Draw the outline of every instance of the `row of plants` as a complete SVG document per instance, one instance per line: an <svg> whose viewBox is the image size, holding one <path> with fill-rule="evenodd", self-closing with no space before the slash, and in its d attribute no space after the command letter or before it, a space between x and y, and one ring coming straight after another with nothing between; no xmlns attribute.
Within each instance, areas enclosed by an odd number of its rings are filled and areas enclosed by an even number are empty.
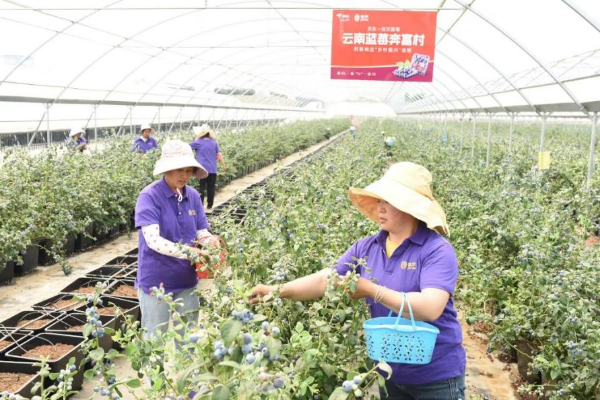
<svg viewBox="0 0 600 400"><path fill-rule="evenodd" d="M22 263L23 251L30 245L45 246L63 265L66 273L70 270L64 257L68 238L84 233L88 236L100 236L119 226L124 229L129 226L137 197L141 189L156 179L152 174L153 167L161 152L155 151L142 155L129 151L133 136L118 136L103 141L101 149L87 156L77 152L66 152L64 147L54 147L37 154L18 149L3 153L0 170L0 180L4 183L0 189L0 272L11 259ZM218 183L221 187L233 179L327 138L347 127L347 121L338 120L320 120L276 126L257 126L234 132L229 131L219 132L219 144L226 158L228 169L219 175ZM159 145L169 138L177 138L190 143L195 137L191 132L177 132L167 137L159 137Z"/></svg>
<svg viewBox="0 0 600 400"><path fill-rule="evenodd" d="M600 175L597 166L593 183L588 190L585 186L590 127L585 125L564 125L548 129L545 148L552 153L552 167L542 172L537 167L537 152L539 148L539 125L518 126L513 142L513 154L508 154L508 124L494 126L490 165L486 169L487 126L479 126L475 144L475 158L470 157L471 132L465 132L463 153L460 152L460 133L450 132L451 140L444 143L440 138L444 132L442 125L429 122L421 126L421 130L430 132L417 138L400 134L398 155L429 166L437 183L436 191L448 215L451 229L450 239L458 253L461 270L460 289L457 294L465 309L468 321L489 332L489 351L495 348L518 355L520 371L526 382L520 390L551 398L600 399L600 297L598 293L600 274L600 246L588 246L600 233ZM389 122L384 129L400 132L419 130L417 123L400 124ZM403 147L412 152L405 153Z"/></svg>
<svg viewBox="0 0 600 400"><path fill-rule="evenodd" d="M224 212L210 221L228 244L228 269L217 275L214 293L202 297L199 323L179 314L169 295L160 288L154 290L157 301L167 302L174 312L175 326L162 337L145 340L137 322L130 321L127 329L116 333L113 338L127 350L125 355L144 381L119 379L119 371L103 358L120 356L114 353L95 352L96 367L85 375L95 380L99 394L113 397L126 387L144 391L144 398L213 399L243 398L314 399L371 398L370 389L382 377L375 374L373 365L367 360L360 326L368 316L364 303L349 300L355 276L340 287L331 283L323 299L305 304L274 298L270 304L248 305L246 299L251 287L258 283L278 284L336 264L337 258L357 239L376 232L378 227L351 206L346 193L349 186L363 187L379 177L390 163L408 159L426 166L434 173L434 191L448 214L453 242L460 260L460 287L456 295L470 323L478 323L489 328L490 349L518 347L519 340L531 344L530 374L544 376L545 384L523 385L523 390L558 399L597 399L600 361L598 334L598 268L600 257L598 246L586 248L583 240L598 234L599 198L597 179L590 190L583 189L584 139L573 132L562 132L548 138L554 147L552 170L537 171L537 149L531 147L538 130L524 131L516 138L510 160L504 146L507 129L496 131L490 168L485 167L486 137L477 137L474 159L465 148L462 153L456 136L442 131L440 124L419 122L371 121L363 123L357 135L345 137L303 162L274 176L265 187L257 187L253 196L240 196L231 208L246 210L243 223ZM396 136L396 144L391 148L383 143L383 136Z"/></svg>

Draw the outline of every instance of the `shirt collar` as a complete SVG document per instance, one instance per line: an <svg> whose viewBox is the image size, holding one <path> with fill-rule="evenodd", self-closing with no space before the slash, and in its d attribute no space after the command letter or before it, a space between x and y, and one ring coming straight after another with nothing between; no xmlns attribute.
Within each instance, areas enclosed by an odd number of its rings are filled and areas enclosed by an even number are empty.
<svg viewBox="0 0 600 400"><path fill-rule="evenodd" d="M423 245L428 234L429 229L427 227L423 222L419 221L417 229L413 235L412 235L407 239L417 245ZM379 245L383 248L385 248L387 239L389 235L387 231L381 230L377 235L376 240Z"/></svg>
<svg viewBox="0 0 600 400"><path fill-rule="evenodd" d="M151 138L147 138L147 139L142 136L140 136L139 139L145 142L149 141L150 139Z"/></svg>
<svg viewBox="0 0 600 400"><path fill-rule="evenodd" d="M176 196L176 193L170 188L166 182L165 178L163 177L159 183L158 186L159 186L161 191L167 199L171 197ZM187 192L185 187L184 187L182 192L183 198L187 198Z"/></svg>

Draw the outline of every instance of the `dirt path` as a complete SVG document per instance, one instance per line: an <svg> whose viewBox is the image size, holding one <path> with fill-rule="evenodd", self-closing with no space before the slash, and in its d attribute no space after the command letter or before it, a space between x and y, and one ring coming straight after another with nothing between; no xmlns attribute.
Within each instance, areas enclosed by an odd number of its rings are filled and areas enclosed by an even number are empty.
<svg viewBox="0 0 600 400"><path fill-rule="evenodd" d="M73 266L73 274L65 277L59 265L38 268L33 274L23 277L15 278L11 286L0 286L0 321L22 310L28 309L34 304L54 295L75 279L104 264L108 261L137 247L137 231L130 236L123 235L112 241L98 246L89 251L76 255L68 260ZM463 329L464 345L467 351L467 399L516 400L510 378L511 368L506 369L506 364L486 355L486 345L480 335L471 333L468 325L461 319ZM260 181L274 172L276 168L288 165L328 144L334 138L289 156L280 161L232 182L215 195L215 208L252 184ZM120 371L119 375L121 379L137 376L125 359L118 359L115 364ZM86 380L80 393L72 397L73 400L89 399L93 394L93 384ZM210 290L212 284L212 280L201 280L200 289ZM125 390L123 400L132 400L136 398ZM138 389L136 393L138 397L143 398L142 392Z"/></svg>

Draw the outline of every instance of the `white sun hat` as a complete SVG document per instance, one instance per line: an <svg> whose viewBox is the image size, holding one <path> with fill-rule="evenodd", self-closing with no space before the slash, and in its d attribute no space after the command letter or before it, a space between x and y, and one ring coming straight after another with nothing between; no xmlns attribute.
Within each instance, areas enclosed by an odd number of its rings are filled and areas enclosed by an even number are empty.
<svg viewBox="0 0 600 400"><path fill-rule="evenodd" d="M216 140L216 136L214 132L211 127L207 124L203 124L202 126L193 126L193 129L192 127L194 133L198 138L203 136L208 133L209 137L212 139Z"/></svg>
<svg viewBox="0 0 600 400"><path fill-rule="evenodd" d="M78 127L73 127L75 128L72 128L69 134L69 137L73 137L79 133L84 134L85 134L85 131L82 129Z"/></svg>
<svg viewBox="0 0 600 400"><path fill-rule="evenodd" d="M155 133L155 129L148 123L144 124L142 124L140 128L140 135L144 130L149 129L151 130L151 133L149 134L153 134Z"/></svg>
<svg viewBox="0 0 600 400"><path fill-rule="evenodd" d="M208 176L207 170L197 161L189 144L185 143L180 140L168 140L162 147L161 158L156 163L153 174L158 175L170 171L190 167L196 168L195 174L193 175L202 180Z"/></svg>
<svg viewBox="0 0 600 400"><path fill-rule="evenodd" d="M353 188L349 189L350 200L362 214L379 223L377 207L377 200L384 200L397 209L411 215L417 219L426 223L428 228L433 230L442 235L449 234L449 230L443 209L435 199L431 188L432 180L432 175L425 167L411 162L401 162L392 165L383 177L363 189Z"/></svg>

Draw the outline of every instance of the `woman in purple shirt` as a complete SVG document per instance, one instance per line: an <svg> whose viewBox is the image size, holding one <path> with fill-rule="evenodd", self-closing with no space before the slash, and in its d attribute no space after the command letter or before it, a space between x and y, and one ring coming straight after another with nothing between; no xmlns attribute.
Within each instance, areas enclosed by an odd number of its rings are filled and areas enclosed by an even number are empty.
<svg viewBox="0 0 600 400"><path fill-rule="evenodd" d="M195 269L190 262L194 254L204 254L193 245L196 240L202 239L205 244L218 245L218 241L208 230L209 226L198 191L186 185L193 173L200 178L208 176L205 168L197 162L189 145L179 140L170 140L163 145L161 156L155 166L154 175L164 174L163 178L150 184L142 190L138 198L135 210L135 226L139 231L138 270L136 282L142 315L142 328L146 329L146 337L166 332L170 316L168 306L152 295L153 288L162 286L166 293L173 293L173 300L182 299L182 304L179 310L181 314L190 313L190 323L197 322L197 316L194 312L199 308L199 299L195 292L198 280Z"/></svg>
<svg viewBox="0 0 600 400"><path fill-rule="evenodd" d="M226 168L224 160L216 139L216 135L209 125L204 124L201 126L194 126L193 130L196 135L197 139L189 144L195 152L197 161L207 169L209 175L205 178L200 180L200 192L202 200L207 199L207 209L212 209L216 190L217 168L217 160L220 161L224 171Z"/></svg>
<svg viewBox="0 0 600 400"><path fill-rule="evenodd" d="M71 139L75 142L75 150L77 150L81 152L83 152L88 149L87 148L87 140L82 136L86 133L83 129L79 128L72 128L69 135Z"/></svg>
<svg viewBox="0 0 600 400"><path fill-rule="evenodd" d="M334 271L342 276L354 268L360 276L353 298L358 299L365 298L373 318L387 316L390 310L398 312L402 303L403 293L407 294L416 320L425 321L439 328L440 332L437 338L431 362L424 365L415 365L391 363L392 375L386 382L387 395L380 387L381 399L408 400L434 399L445 400L464 399L466 356L462 343L462 333L455 309L453 296L458 274L458 263L453 247L442 235L449 233L444 212L433 196L431 188L432 176L426 168L410 162L401 162L391 166L382 178L363 189L351 188L349 192L352 203L367 217L379 223L381 229L378 234L360 240L351 246L339 260L337 267L329 268L287 283L279 288L281 297L301 301L310 300L320 297L325 293L328 275ZM250 302L255 303L278 288L268 285L257 285L252 291ZM357 263L356 259L366 259L366 267ZM406 307L402 317L411 318Z"/></svg>

